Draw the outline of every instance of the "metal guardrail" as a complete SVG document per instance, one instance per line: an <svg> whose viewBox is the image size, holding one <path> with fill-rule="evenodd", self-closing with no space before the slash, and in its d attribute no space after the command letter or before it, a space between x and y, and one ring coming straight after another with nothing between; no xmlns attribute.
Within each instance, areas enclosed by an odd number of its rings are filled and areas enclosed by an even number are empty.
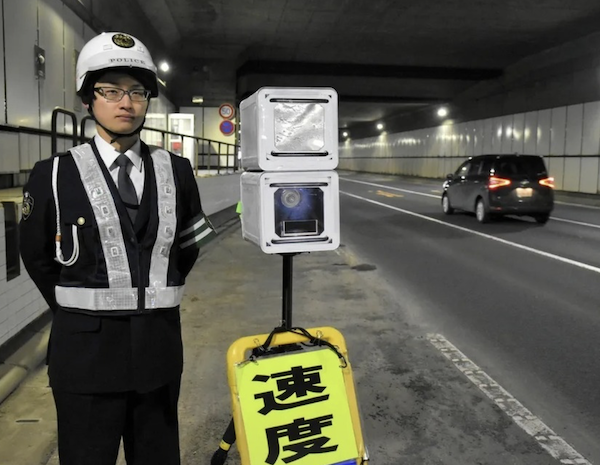
<svg viewBox="0 0 600 465"><path fill-rule="evenodd" d="M231 170L235 172L240 169L237 156L239 146L234 144L183 134L155 128L144 127L143 130L158 132L162 134L162 146L164 147L166 143L167 135L181 137L182 141L186 138L194 140L195 147L193 164L196 176L200 168L208 170L216 169L219 175L223 169L227 172ZM205 146L208 148L206 154L199 149ZM213 145L218 146L214 154L211 149ZM212 165L213 156L216 157L216 164ZM225 157L225 164L221 163L221 157ZM223 154L223 146L226 150Z"/></svg>
<svg viewBox="0 0 600 465"><path fill-rule="evenodd" d="M78 144L77 131L77 117L75 113L71 111L58 107L53 110L52 114L51 127L51 150L52 154L57 153L57 125L58 115L62 114L71 118L72 126L72 133L71 138L74 146Z"/></svg>
<svg viewBox="0 0 600 465"><path fill-rule="evenodd" d="M239 145L155 128L143 127L145 131L161 132L162 146L166 148L167 136L176 136L182 139L189 138L194 140L194 156L193 165L196 176L200 169L207 170L216 170L219 175L223 171L227 172L240 170L237 156ZM58 139L70 139L73 146L83 143L89 139L85 134L86 124L94 119L88 115L83 117L78 126L77 121L77 116L74 112L57 106L52 112L51 131L20 126L0 125L0 131L27 134L47 137L51 137L51 152L50 156L58 151ZM60 114L70 118L72 133L58 132L58 118Z"/></svg>

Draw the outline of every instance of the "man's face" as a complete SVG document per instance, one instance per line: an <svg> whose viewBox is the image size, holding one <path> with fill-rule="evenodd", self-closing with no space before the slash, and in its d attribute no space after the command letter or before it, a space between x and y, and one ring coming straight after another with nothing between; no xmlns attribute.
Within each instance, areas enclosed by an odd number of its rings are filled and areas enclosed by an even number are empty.
<svg viewBox="0 0 600 465"><path fill-rule="evenodd" d="M148 105L148 100L136 101L143 95L145 88L140 82L127 74L116 72L109 72L101 76L94 86L93 113L98 122L113 132L120 134L127 134L136 130L143 122ZM125 94L118 100L123 90L132 92L132 94ZM99 132L103 132L102 128L98 128Z"/></svg>

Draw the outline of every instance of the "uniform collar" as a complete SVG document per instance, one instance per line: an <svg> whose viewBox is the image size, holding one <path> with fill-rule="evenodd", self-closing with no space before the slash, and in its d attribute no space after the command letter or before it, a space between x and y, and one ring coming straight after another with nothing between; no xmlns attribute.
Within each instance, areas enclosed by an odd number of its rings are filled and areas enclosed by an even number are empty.
<svg viewBox="0 0 600 465"><path fill-rule="evenodd" d="M117 150L100 136L96 135L94 139L96 146L101 157L108 169L110 170L115 166L114 163L116 159L120 154ZM141 143L139 138L132 147L125 152L125 155L131 160L133 165L138 171L142 172Z"/></svg>

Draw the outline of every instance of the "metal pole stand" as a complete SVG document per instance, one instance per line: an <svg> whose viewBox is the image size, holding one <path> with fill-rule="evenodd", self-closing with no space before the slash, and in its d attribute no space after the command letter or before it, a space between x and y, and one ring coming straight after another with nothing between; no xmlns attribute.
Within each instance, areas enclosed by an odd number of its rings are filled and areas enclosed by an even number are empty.
<svg viewBox="0 0 600 465"><path fill-rule="evenodd" d="M287 330L292 329L292 307L293 287L292 283L293 279L293 256L298 253L285 253L280 255L283 257L282 280L282 315L280 327ZM234 443L236 439L234 422L232 417L223 436L219 447L212 456L210 465L223 465L226 461L229 450ZM282 346L284 352L286 346Z"/></svg>

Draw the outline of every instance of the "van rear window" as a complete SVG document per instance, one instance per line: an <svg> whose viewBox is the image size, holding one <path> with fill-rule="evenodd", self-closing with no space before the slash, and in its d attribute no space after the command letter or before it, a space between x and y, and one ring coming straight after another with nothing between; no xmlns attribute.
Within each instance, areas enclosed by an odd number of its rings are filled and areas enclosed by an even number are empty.
<svg viewBox="0 0 600 465"><path fill-rule="evenodd" d="M543 159L539 157L506 157L496 160L495 167L495 174L498 176L503 176L508 177L516 175L522 175L535 176L546 175L546 168Z"/></svg>

